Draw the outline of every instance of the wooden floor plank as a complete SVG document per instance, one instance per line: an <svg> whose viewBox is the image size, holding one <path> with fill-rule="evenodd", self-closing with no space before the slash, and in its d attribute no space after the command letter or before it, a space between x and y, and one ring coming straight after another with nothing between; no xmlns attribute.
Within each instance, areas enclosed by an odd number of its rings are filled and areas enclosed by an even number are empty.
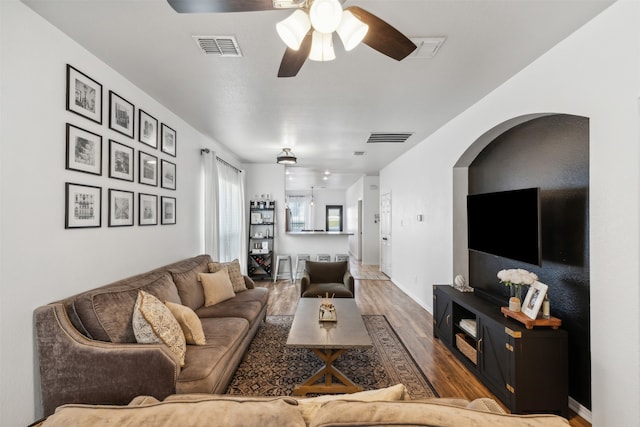
<svg viewBox="0 0 640 427"><path fill-rule="evenodd" d="M403 292L385 275L379 271L378 266L366 266L352 261L350 265L352 274L356 280L356 301L362 315L385 315L400 337L409 351L437 391L441 397L460 397L471 400L481 397L490 397L500 402L493 394L442 345L438 339L434 339L432 331L432 315ZM268 307L268 315L294 315L299 297L299 282L293 283L287 280L279 280L275 282L255 282L259 286L271 288ZM574 427L591 427L590 423L570 411L570 425Z"/></svg>

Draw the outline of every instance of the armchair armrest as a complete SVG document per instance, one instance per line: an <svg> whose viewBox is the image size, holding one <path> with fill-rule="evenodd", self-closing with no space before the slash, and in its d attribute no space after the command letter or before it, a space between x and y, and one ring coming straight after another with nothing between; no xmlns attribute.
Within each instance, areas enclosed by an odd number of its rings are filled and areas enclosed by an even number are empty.
<svg viewBox="0 0 640 427"><path fill-rule="evenodd" d="M301 286L300 287L301 291L300 295L302 296L304 293L309 287L311 283L309 273L305 271L305 274L301 277L300 282Z"/></svg>
<svg viewBox="0 0 640 427"><path fill-rule="evenodd" d="M351 273L347 270L344 275L343 278L343 282L344 284L355 297L355 292L354 279Z"/></svg>
<svg viewBox="0 0 640 427"><path fill-rule="evenodd" d="M84 336L72 325L63 304L56 303L37 308L34 313L34 321L36 332L37 354L40 372L41 395L44 417L52 414L57 406L68 403L100 404L104 403L125 405L137 395L149 395L161 399L175 392L175 384L180 371L180 362L167 346L160 344L121 344L92 340Z"/></svg>

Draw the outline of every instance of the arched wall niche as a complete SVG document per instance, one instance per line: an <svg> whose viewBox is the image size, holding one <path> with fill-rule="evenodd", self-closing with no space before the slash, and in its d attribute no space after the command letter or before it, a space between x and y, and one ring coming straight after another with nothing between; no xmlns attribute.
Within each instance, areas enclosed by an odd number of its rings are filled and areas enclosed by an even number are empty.
<svg viewBox="0 0 640 427"><path fill-rule="evenodd" d="M475 140L458 160L453 170L453 225L454 275L463 274L478 293L497 302L506 301L507 289L497 281L496 274L502 268L523 268L536 273L542 282L549 285L553 315L563 320L563 328L568 330L570 366L569 390L571 398L587 408L591 408L591 376L589 316L589 220L588 209L589 165L589 119L581 116L553 113L539 113L519 116L498 124ZM470 194L509 190L539 186L541 196L542 266L530 265L487 254L467 250L466 195ZM517 244L517 235L513 241L504 244Z"/></svg>

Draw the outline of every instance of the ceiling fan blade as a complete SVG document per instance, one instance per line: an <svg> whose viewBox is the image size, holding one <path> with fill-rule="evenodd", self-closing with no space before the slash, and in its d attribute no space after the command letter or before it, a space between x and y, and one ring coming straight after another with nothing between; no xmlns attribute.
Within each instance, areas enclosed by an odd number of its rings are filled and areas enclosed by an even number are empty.
<svg viewBox="0 0 640 427"><path fill-rule="evenodd" d="M290 48L287 48L281 62L277 77L295 77L308 57L311 49L312 37L312 31L309 31L303 40L298 50L294 50Z"/></svg>
<svg viewBox="0 0 640 427"><path fill-rule="evenodd" d="M417 47L412 41L389 24L376 16L357 6L352 6L345 9L353 13L356 17L369 26L369 30L362 42L383 54L399 61L403 59L415 50Z"/></svg>
<svg viewBox="0 0 640 427"><path fill-rule="evenodd" d="M235 12L244 12L255 11L274 10L273 0L167 0L171 7L179 13L212 13Z"/></svg>

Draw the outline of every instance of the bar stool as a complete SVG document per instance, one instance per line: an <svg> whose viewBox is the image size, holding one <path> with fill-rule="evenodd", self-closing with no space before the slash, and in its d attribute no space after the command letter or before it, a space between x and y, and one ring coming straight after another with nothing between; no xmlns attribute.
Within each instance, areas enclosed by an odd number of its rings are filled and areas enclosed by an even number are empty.
<svg viewBox="0 0 640 427"><path fill-rule="evenodd" d="M326 262L331 261L331 257L330 254L318 254L316 260L319 261L324 261Z"/></svg>
<svg viewBox="0 0 640 427"><path fill-rule="evenodd" d="M290 255L286 254L279 254L276 259L274 279L274 284L278 280L279 276L288 274L291 281L293 281L293 272L291 259ZM279 273L280 267L281 262L288 262L288 273Z"/></svg>
<svg viewBox="0 0 640 427"><path fill-rule="evenodd" d="M295 282L303 271L304 273L304 266L306 265L306 261L310 260L310 255L308 254L297 254L296 256L295 267L294 272L293 279ZM301 272L300 267L303 267Z"/></svg>
<svg viewBox="0 0 640 427"><path fill-rule="evenodd" d="M335 259L336 262L343 261L349 261L349 255L347 254L336 254L334 259Z"/></svg>

